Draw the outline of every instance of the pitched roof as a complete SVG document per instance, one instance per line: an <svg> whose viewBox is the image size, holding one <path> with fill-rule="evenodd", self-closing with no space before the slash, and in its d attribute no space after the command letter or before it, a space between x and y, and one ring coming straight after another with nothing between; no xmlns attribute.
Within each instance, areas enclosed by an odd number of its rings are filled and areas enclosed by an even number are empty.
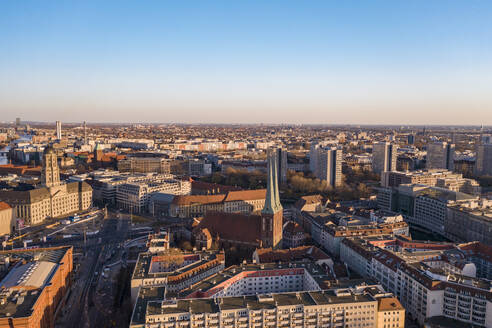
<svg viewBox="0 0 492 328"><path fill-rule="evenodd" d="M323 202L323 198L321 195L317 194L318 195L311 195L303 196L295 203L295 207L299 209L301 209L306 205L314 204Z"/></svg>
<svg viewBox="0 0 492 328"><path fill-rule="evenodd" d="M39 166L34 167L30 167L26 165L19 165L8 164L4 165L0 165L0 173L7 174L28 175L35 176L39 176L41 173L41 167Z"/></svg>
<svg viewBox="0 0 492 328"><path fill-rule="evenodd" d="M246 200L250 200L265 199L266 195L266 189L259 189L257 190L250 190L232 191L228 192L224 201L231 201Z"/></svg>
<svg viewBox="0 0 492 328"><path fill-rule="evenodd" d="M6 210L11 208L9 204L8 206L8 204L4 202L0 202L0 210Z"/></svg>
<svg viewBox="0 0 492 328"><path fill-rule="evenodd" d="M172 204L177 205L182 205L203 204L207 204L220 203L225 199L225 195L179 195L173 198Z"/></svg>
<svg viewBox="0 0 492 328"><path fill-rule="evenodd" d="M230 191L226 194L208 195L183 195L174 197L172 204L177 205L207 204L222 203L222 202L248 200L264 199L266 194L266 189L260 189L258 190L252 190Z"/></svg>
<svg viewBox="0 0 492 328"><path fill-rule="evenodd" d="M220 239L223 239L251 243L257 243L261 238L261 216L255 215L246 215L235 213L208 212L198 225L196 229L208 229L212 236L219 236Z"/></svg>

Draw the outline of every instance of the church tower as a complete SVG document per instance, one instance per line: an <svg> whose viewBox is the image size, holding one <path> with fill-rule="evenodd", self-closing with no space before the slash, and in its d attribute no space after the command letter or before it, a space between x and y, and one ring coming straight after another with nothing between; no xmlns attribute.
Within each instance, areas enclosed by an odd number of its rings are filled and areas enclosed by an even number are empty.
<svg viewBox="0 0 492 328"><path fill-rule="evenodd" d="M277 165L278 161L276 157L278 152L269 150L267 156L267 168L268 172L267 181L267 193L264 207L261 213L262 220L261 231L262 245L265 247L282 248L283 210L280 201L278 185L278 169Z"/></svg>
<svg viewBox="0 0 492 328"><path fill-rule="evenodd" d="M41 180L42 178L42 184L47 187L51 187L60 185L60 176L59 169L57 161L57 155L55 151L52 146L47 146L44 151L43 158L43 162Z"/></svg>

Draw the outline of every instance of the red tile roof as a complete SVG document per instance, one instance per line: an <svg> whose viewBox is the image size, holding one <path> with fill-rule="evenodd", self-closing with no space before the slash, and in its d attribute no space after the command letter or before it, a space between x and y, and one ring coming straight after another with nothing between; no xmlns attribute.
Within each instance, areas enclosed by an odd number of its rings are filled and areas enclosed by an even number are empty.
<svg viewBox="0 0 492 328"><path fill-rule="evenodd" d="M175 196L173 199L172 203L176 205L182 205L203 204L207 204L220 203L225 199L225 195L185 195L183 196Z"/></svg>
<svg viewBox="0 0 492 328"><path fill-rule="evenodd" d="M322 196L318 194L319 195L314 195L302 196L295 204L296 208L301 209L303 208L303 206L311 204L319 203L323 202L323 198Z"/></svg>
<svg viewBox="0 0 492 328"><path fill-rule="evenodd" d="M217 236L221 239L236 241L254 244L257 244L261 238L261 216L255 215L246 215L234 213L208 212L195 229L208 229L214 238Z"/></svg>
<svg viewBox="0 0 492 328"><path fill-rule="evenodd" d="M178 196L174 197L172 203L176 205L208 204L220 203L224 202L235 201L248 200L265 199L266 195L266 189L261 189L257 190L251 190L231 191L226 194L208 195L190 195Z"/></svg>
<svg viewBox="0 0 492 328"><path fill-rule="evenodd" d="M232 191L228 192L226 197L224 201L233 201L250 200L265 199L266 195L266 189L259 189L257 190L250 190Z"/></svg>
<svg viewBox="0 0 492 328"><path fill-rule="evenodd" d="M7 174L26 175L39 176L41 173L41 167L39 166L35 167L31 167L24 165L18 165L8 164L6 165L0 165L0 174Z"/></svg>
<svg viewBox="0 0 492 328"><path fill-rule="evenodd" d="M6 210L11 208L10 205L4 202L0 202L0 210Z"/></svg>

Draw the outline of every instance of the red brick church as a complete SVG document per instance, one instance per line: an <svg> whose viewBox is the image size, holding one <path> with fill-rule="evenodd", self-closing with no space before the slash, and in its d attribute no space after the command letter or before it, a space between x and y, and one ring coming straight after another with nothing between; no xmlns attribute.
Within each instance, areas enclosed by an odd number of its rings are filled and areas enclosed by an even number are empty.
<svg viewBox="0 0 492 328"><path fill-rule="evenodd" d="M267 190L265 204L263 209L260 215L247 215L236 213L208 212L194 229L193 232L197 246L209 248L215 243L222 247L235 246L250 248L259 248L263 247L282 248L282 242L283 210L280 202L278 180L278 159L275 152L269 151L267 158L268 173Z"/></svg>

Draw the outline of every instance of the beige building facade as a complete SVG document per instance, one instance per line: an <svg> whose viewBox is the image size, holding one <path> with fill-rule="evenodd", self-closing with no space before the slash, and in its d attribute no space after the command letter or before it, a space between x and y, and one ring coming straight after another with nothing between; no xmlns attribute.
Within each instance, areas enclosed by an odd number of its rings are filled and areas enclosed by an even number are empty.
<svg viewBox="0 0 492 328"><path fill-rule="evenodd" d="M15 218L13 213L13 209L6 203L4 202L0 202L0 235L7 235L11 233L15 228Z"/></svg>
<svg viewBox="0 0 492 328"><path fill-rule="evenodd" d="M75 182L64 184L60 182L59 170L54 150L50 146L44 151L44 156L42 174L43 187L25 191L0 191L0 200L9 204L13 209L15 217L20 220L20 225L33 225L40 224L47 218L54 218L64 216L79 211L89 209L92 205L92 189L90 185L85 182Z"/></svg>

